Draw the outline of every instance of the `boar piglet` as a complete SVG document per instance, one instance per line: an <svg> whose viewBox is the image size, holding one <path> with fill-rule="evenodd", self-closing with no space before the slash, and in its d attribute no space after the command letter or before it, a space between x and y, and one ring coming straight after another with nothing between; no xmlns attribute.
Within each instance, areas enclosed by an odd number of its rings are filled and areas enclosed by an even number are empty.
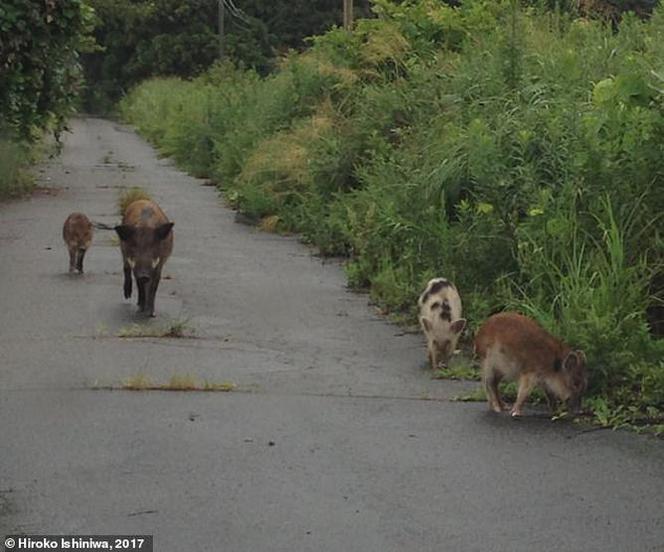
<svg viewBox="0 0 664 552"><path fill-rule="evenodd" d="M138 302L139 312L146 313L150 316L155 316L154 301L161 276L162 268L172 251L173 243L173 225L156 203L148 200L138 200L133 202L126 208L121 225L114 227L120 238L124 269L124 297L129 298L132 293L132 270L135 278L138 291Z"/></svg>
<svg viewBox="0 0 664 552"><path fill-rule="evenodd" d="M585 354L579 350L575 351L545 330L536 321L517 313L507 312L491 316L483 325L478 332L475 339L475 351L480 361L489 407L496 412L502 412L504 406L499 395L498 385L503 378L510 380L518 380L518 388L517 399L511 410L512 416L520 416L522 407L534 387L538 385L544 389L550 408L553 412L558 399L566 402L569 409L574 412L578 412L582 395L587 388L586 359Z"/></svg>
<svg viewBox="0 0 664 552"><path fill-rule="evenodd" d="M83 260L86 252L89 248L91 244L93 236L93 225L86 215L78 212L74 212L69 215L66 220L63 227L63 238L67 246L69 254L69 272L72 273L77 270L79 273L83 273Z"/></svg>
<svg viewBox="0 0 664 552"><path fill-rule="evenodd" d="M455 286L445 278L435 278L429 281L424 291L419 298L418 302L419 308L419 321L427 340L428 354L429 361L432 369L437 369L439 361L446 365L456 348L458 339L466 324L466 320L461 318L462 308L460 296Z"/></svg>

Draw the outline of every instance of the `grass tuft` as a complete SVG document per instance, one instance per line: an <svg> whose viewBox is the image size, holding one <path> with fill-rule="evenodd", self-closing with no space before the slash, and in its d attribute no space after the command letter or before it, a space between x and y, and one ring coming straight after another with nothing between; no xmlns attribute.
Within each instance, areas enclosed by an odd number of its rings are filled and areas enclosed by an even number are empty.
<svg viewBox="0 0 664 552"><path fill-rule="evenodd" d="M118 214L123 216L128 206L135 201L140 200L150 200L152 199L146 191L139 187L131 187L120 194L117 201L117 206Z"/></svg>
<svg viewBox="0 0 664 552"><path fill-rule="evenodd" d="M230 382L225 382L215 383L207 381L201 382L191 375L173 375L167 383L153 383L148 376L140 374L125 379L122 383L122 389L134 391L186 391L223 392L231 392L237 390L237 385Z"/></svg>
<svg viewBox="0 0 664 552"><path fill-rule="evenodd" d="M175 319L164 325L160 324L140 324L134 323L119 330L116 336L122 338L194 338L195 332L190 323L189 319Z"/></svg>

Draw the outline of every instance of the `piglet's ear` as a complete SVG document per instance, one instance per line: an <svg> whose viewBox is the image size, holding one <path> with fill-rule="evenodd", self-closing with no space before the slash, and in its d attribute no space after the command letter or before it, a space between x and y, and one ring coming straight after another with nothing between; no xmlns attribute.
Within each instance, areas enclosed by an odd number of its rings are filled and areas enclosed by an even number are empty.
<svg viewBox="0 0 664 552"><path fill-rule="evenodd" d="M126 241L130 239L135 233L135 228L131 226L127 225L119 225L114 228L119 237L122 241Z"/></svg>
<svg viewBox="0 0 664 552"><path fill-rule="evenodd" d="M156 228L155 232L156 238L160 241L166 239L169 234L174 226L174 222L170 222L161 225Z"/></svg>
<svg viewBox="0 0 664 552"><path fill-rule="evenodd" d="M450 329L453 333L460 334L465 329L466 325L466 320L464 319L461 319L457 320L451 324Z"/></svg>
<svg viewBox="0 0 664 552"><path fill-rule="evenodd" d="M563 362L563 366L565 370L569 371L573 371L578 368L581 364L581 360L579 356L576 351L572 351L568 353Z"/></svg>

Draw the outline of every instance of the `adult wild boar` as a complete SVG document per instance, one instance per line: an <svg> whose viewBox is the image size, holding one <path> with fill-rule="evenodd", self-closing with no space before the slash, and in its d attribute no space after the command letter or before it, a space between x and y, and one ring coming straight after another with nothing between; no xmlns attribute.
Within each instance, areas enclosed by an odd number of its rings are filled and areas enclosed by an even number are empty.
<svg viewBox="0 0 664 552"><path fill-rule="evenodd" d="M437 369L439 360L446 364L454 352L460 335L466 324L466 320L461 318L462 312L461 299L455 286L445 278L435 278L429 281L424 291L419 298L418 303L420 311L419 318L420 324L427 339L428 357L432 369Z"/></svg>
<svg viewBox="0 0 664 552"><path fill-rule="evenodd" d="M498 384L504 378L518 381L517 399L511 410L511 416L520 416L522 407L532 389L537 385L543 386L550 408L552 412L558 399L566 401L569 408L575 412L579 410L581 397L587 388L586 357L582 350L573 350L563 342L550 334L532 319L514 312L506 312L491 316L482 326L475 337L475 351L480 361L489 407L496 412L501 412L504 407L499 395Z"/></svg>
<svg viewBox="0 0 664 552"><path fill-rule="evenodd" d="M69 272L72 273L77 270L79 273L83 273L83 260L86 252L89 248L91 244L93 236L93 225L86 215L75 211L68 216L63 226L63 238L67 246L70 260L69 265Z"/></svg>
<svg viewBox="0 0 664 552"><path fill-rule="evenodd" d="M153 201L142 199L132 202L125 210L121 225L114 227L121 241L121 246L124 268L124 297L129 298L132 293L132 270L135 278L138 291L138 302L139 312L146 313L150 316L155 316L154 304L156 292L160 281L162 268L172 251L173 243L173 226L159 206Z"/></svg>

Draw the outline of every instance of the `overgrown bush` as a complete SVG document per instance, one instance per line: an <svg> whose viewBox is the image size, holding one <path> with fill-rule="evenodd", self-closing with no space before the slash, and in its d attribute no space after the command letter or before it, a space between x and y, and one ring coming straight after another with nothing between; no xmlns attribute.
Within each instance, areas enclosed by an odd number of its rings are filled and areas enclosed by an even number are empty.
<svg viewBox="0 0 664 552"><path fill-rule="evenodd" d="M26 144L17 143L9 140L0 138L0 199L6 199L19 196L29 191L33 186L33 181L27 173L27 169L31 160L31 154L30 147Z"/></svg>
<svg viewBox="0 0 664 552"><path fill-rule="evenodd" d="M511 307L536 317L545 326L587 352L592 373L592 403L599 412L620 412L620 420L658 417L664 409L663 341L654 335L664 295L664 11L657 11L648 22L627 15L618 27L569 15L519 8L516 2L465 1L458 9L433 0L374 1L378 19L360 21L352 34L338 29L316 38L310 51L290 56L276 74L263 78L224 66L194 81L150 81L138 87L123 101L123 113L166 151L195 173L213 176L235 206L257 218L269 217L270 226L299 232L326 253L346 254L350 284L370 289L375 300L405 318L414 316L416 297L429 277L442 274L453 279L461 290L472 331L490 313Z"/></svg>
<svg viewBox="0 0 664 552"><path fill-rule="evenodd" d="M0 133L17 133L23 138L32 139L48 126L60 131L73 110L81 81L81 68L78 60L80 51L90 46L89 35L92 23L92 11L83 0L65 0L57 2L37 2L21 0L5 0L0 8Z"/></svg>

